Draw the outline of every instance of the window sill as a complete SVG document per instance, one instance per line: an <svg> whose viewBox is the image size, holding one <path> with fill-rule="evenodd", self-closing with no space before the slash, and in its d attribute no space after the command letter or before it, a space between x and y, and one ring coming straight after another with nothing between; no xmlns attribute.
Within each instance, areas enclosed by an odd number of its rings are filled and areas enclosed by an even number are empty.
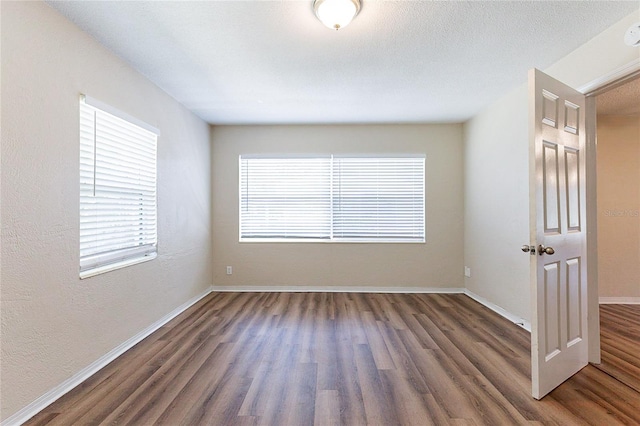
<svg viewBox="0 0 640 426"><path fill-rule="evenodd" d="M250 239L240 239L239 243L243 244L250 243L275 243L279 244L284 243L293 243L297 244L301 243L322 244L425 244L426 240L418 241L394 240L341 240L319 239L297 239L271 238L273 239L265 238L254 238Z"/></svg>
<svg viewBox="0 0 640 426"><path fill-rule="evenodd" d="M88 278L108 272L152 260L157 257L157 253L153 253L140 257L138 257L99 267L80 272L79 276L81 280Z"/></svg>

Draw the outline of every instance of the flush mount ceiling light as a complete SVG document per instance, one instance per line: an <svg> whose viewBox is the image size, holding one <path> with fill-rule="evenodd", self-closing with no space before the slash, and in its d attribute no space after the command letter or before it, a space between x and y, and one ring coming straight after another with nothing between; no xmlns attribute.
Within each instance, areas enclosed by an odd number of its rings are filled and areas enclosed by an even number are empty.
<svg viewBox="0 0 640 426"><path fill-rule="evenodd" d="M330 29L338 30L347 26L357 14L361 8L361 4L360 0L314 0L313 7L316 15L321 22Z"/></svg>

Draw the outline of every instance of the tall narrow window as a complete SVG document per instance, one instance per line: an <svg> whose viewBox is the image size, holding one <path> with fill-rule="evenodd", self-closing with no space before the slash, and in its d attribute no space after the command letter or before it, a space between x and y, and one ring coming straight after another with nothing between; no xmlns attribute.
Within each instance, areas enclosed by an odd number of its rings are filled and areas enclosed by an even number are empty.
<svg viewBox="0 0 640 426"><path fill-rule="evenodd" d="M117 110L88 97L82 97L80 104L80 276L84 278L92 275L154 258L156 254L157 236L156 175L157 130Z"/></svg>
<svg viewBox="0 0 640 426"><path fill-rule="evenodd" d="M240 156L240 241L259 241L310 240L364 242L425 242L424 155L412 156L328 156L304 157L303 158Z"/></svg>

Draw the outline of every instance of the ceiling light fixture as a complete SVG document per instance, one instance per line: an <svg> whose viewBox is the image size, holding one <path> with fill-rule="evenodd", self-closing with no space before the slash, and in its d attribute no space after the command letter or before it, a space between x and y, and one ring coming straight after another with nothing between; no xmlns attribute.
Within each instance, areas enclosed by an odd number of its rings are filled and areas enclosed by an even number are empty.
<svg viewBox="0 0 640 426"><path fill-rule="evenodd" d="M330 29L338 30L347 26L358 13L361 7L361 3L360 0L314 0L313 7L316 15L321 22Z"/></svg>

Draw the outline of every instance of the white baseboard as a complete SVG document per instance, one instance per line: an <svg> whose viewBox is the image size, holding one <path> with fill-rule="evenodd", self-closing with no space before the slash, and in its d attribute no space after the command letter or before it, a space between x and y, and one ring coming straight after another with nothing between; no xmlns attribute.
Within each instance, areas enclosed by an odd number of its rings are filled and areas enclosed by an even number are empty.
<svg viewBox="0 0 640 426"><path fill-rule="evenodd" d="M97 372L128 350L206 296L212 291L210 287L203 293L191 299L178 307L154 323L101 357L97 360L57 386L55 387L3 421L0 426L18 426L25 422Z"/></svg>
<svg viewBox="0 0 640 426"><path fill-rule="evenodd" d="M507 311L499 306L494 304L490 302L486 299L472 292L465 288L464 294L500 315L515 324L521 327L530 332L531 332L531 325L530 321L526 320Z"/></svg>
<svg viewBox="0 0 640 426"><path fill-rule="evenodd" d="M599 300L599 304L640 304L640 297L600 297Z"/></svg>
<svg viewBox="0 0 640 426"><path fill-rule="evenodd" d="M212 292L326 292L341 293L345 292L360 293L398 293L453 294L464 294L510 321L530 332L531 332L531 322L515 315L464 288L435 288L413 287L372 287L354 286L350 287L344 286L212 286Z"/></svg>
<svg viewBox="0 0 640 426"><path fill-rule="evenodd" d="M430 294L464 294L515 324L531 332L531 322L515 315L464 288L435 288L413 287L371 287L355 286L351 287L343 286L212 286L213 292L327 292L340 293L344 292L363 293L421 293Z"/></svg>
<svg viewBox="0 0 640 426"><path fill-rule="evenodd" d="M311 292L346 293L344 292L361 293L438 293L445 294L464 293L464 288L435 288L413 287L378 287L356 286L212 286L212 292Z"/></svg>

